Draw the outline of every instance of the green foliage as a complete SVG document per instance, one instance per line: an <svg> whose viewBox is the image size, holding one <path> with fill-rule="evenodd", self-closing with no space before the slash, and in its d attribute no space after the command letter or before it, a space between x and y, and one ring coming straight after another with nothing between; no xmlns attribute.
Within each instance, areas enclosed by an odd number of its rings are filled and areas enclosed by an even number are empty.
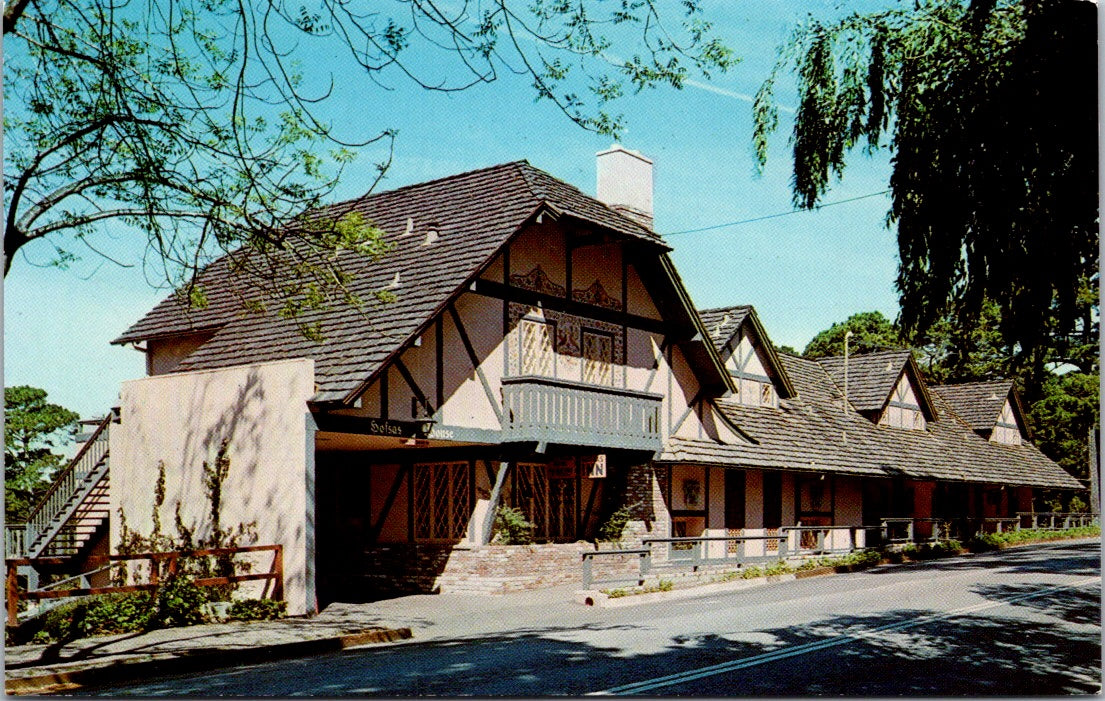
<svg viewBox="0 0 1105 701"><path fill-rule="evenodd" d="M500 506L496 514L494 525L495 536L493 542L506 545L517 545L530 544L534 542L533 530L535 525L528 521L522 511L513 507L505 506Z"/></svg>
<svg viewBox="0 0 1105 701"><path fill-rule="evenodd" d="M146 629L152 610L153 596L144 592L105 595L76 600L62 604L21 627L14 641L21 643L28 640L35 643L66 642L85 637L133 632Z"/></svg>
<svg viewBox="0 0 1105 701"><path fill-rule="evenodd" d="M1100 525L1092 525L1059 530L1029 529L1017 530L1000 533L990 533L977 535L970 540L967 546L972 552L983 552L996 550L1011 546L1030 543L1093 537L1099 537L1101 533Z"/></svg>
<svg viewBox="0 0 1105 701"><path fill-rule="evenodd" d="M948 384L1001 379L1014 376L1014 352L1005 344L1000 332L1000 307L988 298L983 303L978 316L972 320L950 313L942 315L928 330L914 339L920 366L931 384Z"/></svg>
<svg viewBox="0 0 1105 701"><path fill-rule="evenodd" d="M376 256L385 250L378 230L346 207L323 210L355 155L370 151L377 160L377 180L389 166L396 130L327 113L328 98L339 93L371 102L373 89L395 77L426 90L452 92L496 80L501 72L528 75L538 99L547 100L583 128L615 136L624 126L609 106L625 93L659 85L681 86L693 75L725 70L735 62L692 0L664 10L652 3L503 2L453 11L428 3L383 4L364 10L346 4L310 0L302 6L268 0L242 4L218 0L145 0L131 4L95 0L44 0L8 3L4 24L5 98L6 265L29 242L43 241L49 264L68 266L85 250L126 265L142 264L150 277L163 277L189 306L204 307L210 302L196 274L219 255L231 254L228 265L241 275L242 306L255 312L271 301L311 339L322 340L325 330L302 316L323 304L355 301L344 265L352 253ZM131 259L116 260L103 235L121 230L139 239ZM278 284L277 268L291 269L300 279L291 285Z"/></svg>
<svg viewBox="0 0 1105 701"><path fill-rule="evenodd" d="M198 586L192 577L181 575L166 580L157 590L154 608L147 624L147 628L163 628L196 625L204 622L203 605L210 600L207 588Z"/></svg>
<svg viewBox="0 0 1105 701"><path fill-rule="evenodd" d="M911 543L904 546L901 551L902 555L911 560L924 560L941 558L961 554L965 550L962 544L954 539L934 542L917 544Z"/></svg>
<svg viewBox="0 0 1105 701"><path fill-rule="evenodd" d="M53 451L75 436L79 415L59 405L47 402L47 391L27 386L15 386L4 389L5 485L5 518L8 523L24 522L48 487L53 473L64 464L64 457Z"/></svg>
<svg viewBox="0 0 1105 701"><path fill-rule="evenodd" d="M604 523L599 526L597 533L597 540L604 542L611 542L616 543L621 541L625 526L631 518L634 510L639 506L639 502L631 505L624 505L615 510L607 519Z"/></svg>
<svg viewBox="0 0 1105 701"><path fill-rule="evenodd" d="M608 590L601 590L610 598L620 598L630 596L652 593L672 591L674 588L674 584L672 580L660 579L656 584L639 587L623 588Z"/></svg>
<svg viewBox="0 0 1105 701"><path fill-rule="evenodd" d="M878 311L856 313L843 322L834 324L829 328L818 333L805 348L803 356L809 358L817 358L831 356L843 356L845 336L849 330L854 334L848 340L849 354L859 354L883 350L900 349L907 347L902 341L896 328Z"/></svg>
<svg viewBox="0 0 1105 701"><path fill-rule="evenodd" d="M1033 437L1037 447L1075 477L1088 480L1089 431L1099 425L1099 376L1095 374L1071 373L1049 377L1043 384L1042 397L1030 406L1029 415L1034 432Z"/></svg>
<svg viewBox="0 0 1105 701"><path fill-rule="evenodd" d="M766 161L768 140L780 124L773 91L779 75L796 75L799 106L792 126L794 204L812 209L845 168L849 152L861 143L871 150L887 148L892 157L890 224L897 224L900 325L911 336L928 331L939 318L950 314L969 329L980 314L987 297L1000 307L1003 344L1040 366L1037 349L1059 336L1079 335L1078 347L1086 347L1095 340L1098 234L1096 4L1077 0L989 0L918 0L878 12L849 14L833 22L810 18L795 29L755 99L753 144L761 164Z"/></svg>
<svg viewBox="0 0 1105 701"><path fill-rule="evenodd" d="M248 621L265 620L274 620L282 618L286 615L286 602L267 599L245 599L234 601L231 605L228 612L228 618L232 620Z"/></svg>

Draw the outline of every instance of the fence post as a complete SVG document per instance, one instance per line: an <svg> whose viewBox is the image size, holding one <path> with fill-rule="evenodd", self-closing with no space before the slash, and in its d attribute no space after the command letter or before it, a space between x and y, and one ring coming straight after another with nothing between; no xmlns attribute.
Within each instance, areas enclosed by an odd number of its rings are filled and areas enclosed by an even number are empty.
<svg viewBox="0 0 1105 701"><path fill-rule="evenodd" d="M915 542L915 519L910 519L907 523L907 534L906 534L908 542Z"/></svg>
<svg viewBox="0 0 1105 701"><path fill-rule="evenodd" d="M17 575L17 567L10 563L6 563L6 594L7 622L9 626L14 626L18 625L18 603L19 597Z"/></svg>
<svg viewBox="0 0 1105 701"><path fill-rule="evenodd" d="M647 552L643 554L640 564L641 568L642 577L648 575L651 571L651 561L652 557L651 548L651 544L647 547Z"/></svg>
<svg viewBox="0 0 1105 701"><path fill-rule="evenodd" d="M582 570L583 586L585 589L589 589L593 580L592 561L592 556L588 553L582 553Z"/></svg>
<svg viewBox="0 0 1105 701"><path fill-rule="evenodd" d="M283 550L282 544L277 544L274 551L273 568L272 566L273 574L275 575L272 598L280 601L284 600L284 573Z"/></svg>

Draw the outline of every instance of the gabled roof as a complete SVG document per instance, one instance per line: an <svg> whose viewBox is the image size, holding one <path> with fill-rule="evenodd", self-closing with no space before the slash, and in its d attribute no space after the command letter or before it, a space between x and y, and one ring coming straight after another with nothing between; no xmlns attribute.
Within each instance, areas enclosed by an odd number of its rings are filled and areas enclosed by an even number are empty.
<svg viewBox="0 0 1105 701"><path fill-rule="evenodd" d="M859 411L864 412L883 410L903 372L908 373L918 394L918 399L923 412L930 421L936 417L933 402L910 350L890 350L849 356L847 371L847 390L849 403ZM837 386L843 388L845 384L845 367L842 355L817 359Z"/></svg>
<svg viewBox="0 0 1105 701"><path fill-rule="evenodd" d="M977 435L939 395L934 398L940 419L929 423L926 430L911 430L875 425L851 408L844 410L841 390L819 362L784 354L778 355L798 390L797 397L780 400L778 408L748 407L726 399L714 400L719 410L748 437L754 441L753 445L736 445L701 439L669 438L659 460L666 462L683 462L745 468L830 472L845 475L899 477L916 479L1066 488L1079 488L1079 482L1027 442L1018 446L991 443Z"/></svg>
<svg viewBox="0 0 1105 701"><path fill-rule="evenodd" d="M306 312L297 320L282 319L273 311L246 314L240 301L252 294L234 279L227 256L207 267L198 278L210 302L205 309L190 310L171 294L112 343L132 343L204 329L216 331L211 339L181 362L176 371L210 369L296 357L314 358L318 390L314 401L351 401L359 388L454 299L458 296L518 231L541 214L575 220L601 231L638 242L659 254L671 249L654 232L573 187L520 160L380 193L310 213L317 218L357 212L384 232L395 248L377 263L347 252L339 258L339 264L354 276L350 290L363 300L373 299L372 292L388 286L396 301L359 307L340 304L328 309ZM326 343L309 340L298 331L297 323L320 323ZM436 229L438 239L426 246L426 231ZM709 347L705 355L722 372L715 353ZM698 323L692 308L686 309L687 324ZM675 289L670 296L682 299Z"/></svg>
<svg viewBox="0 0 1105 701"><path fill-rule="evenodd" d="M974 430L985 436L989 436L999 418L1007 399L1024 433L1028 437L1028 426L1020 399L1012 380L987 381L934 386L931 391L941 396L956 413L962 419Z"/></svg>
<svg viewBox="0 0 1105 701"><path fill-rule="evenodd" d="M743 327L747 324L753 337L757 339L767 358L770 371L774 373L782 386L777 388L781 397L792 397L796 391L768 335L752 305L735 305L733 306L702 310L698 313L716 349L722 355L728 343L738 335Z"/></svg>

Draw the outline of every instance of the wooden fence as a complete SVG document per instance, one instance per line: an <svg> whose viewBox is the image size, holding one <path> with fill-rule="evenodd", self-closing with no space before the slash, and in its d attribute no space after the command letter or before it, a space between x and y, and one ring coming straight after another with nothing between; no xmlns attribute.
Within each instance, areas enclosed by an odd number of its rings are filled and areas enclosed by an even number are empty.
<svg viewBox="0 0 1105 701"><path fill-rule="evenodd" d="M269 581L272 585L266 587L268 599L283 600L283 545L277 544L228 548L202 549L187 551L174 551L143 553L128 555L93 556L86 559L87 565L92 568L129 561L149 561L149 582L142 584L62 589L40 589L33 591L19 591L17 570L22 566L59 566L68 563L68 558L15 558L6 560L6 601L8 625L18 625L18 605L20 600L37 601L48 599L156 590L159 586L163 571L166 578L178 573L180 559L205 556L226 557L244 553L273 551L273 560L268 572L195 579L195 584L199 586L218 586L250 581Z"/></svg>

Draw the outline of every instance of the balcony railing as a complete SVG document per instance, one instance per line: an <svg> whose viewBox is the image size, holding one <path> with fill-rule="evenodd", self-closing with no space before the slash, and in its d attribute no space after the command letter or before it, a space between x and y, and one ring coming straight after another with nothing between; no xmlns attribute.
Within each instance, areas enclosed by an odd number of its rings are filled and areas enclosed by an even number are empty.
<svg viewBox="0 0 1105 701"><path fill-rule="evenodd" d="M502 378L504 410L504 440L509 441L531 441L611 448L658 450L661 446L660 413L662 395L535 376Z"/></svg>

